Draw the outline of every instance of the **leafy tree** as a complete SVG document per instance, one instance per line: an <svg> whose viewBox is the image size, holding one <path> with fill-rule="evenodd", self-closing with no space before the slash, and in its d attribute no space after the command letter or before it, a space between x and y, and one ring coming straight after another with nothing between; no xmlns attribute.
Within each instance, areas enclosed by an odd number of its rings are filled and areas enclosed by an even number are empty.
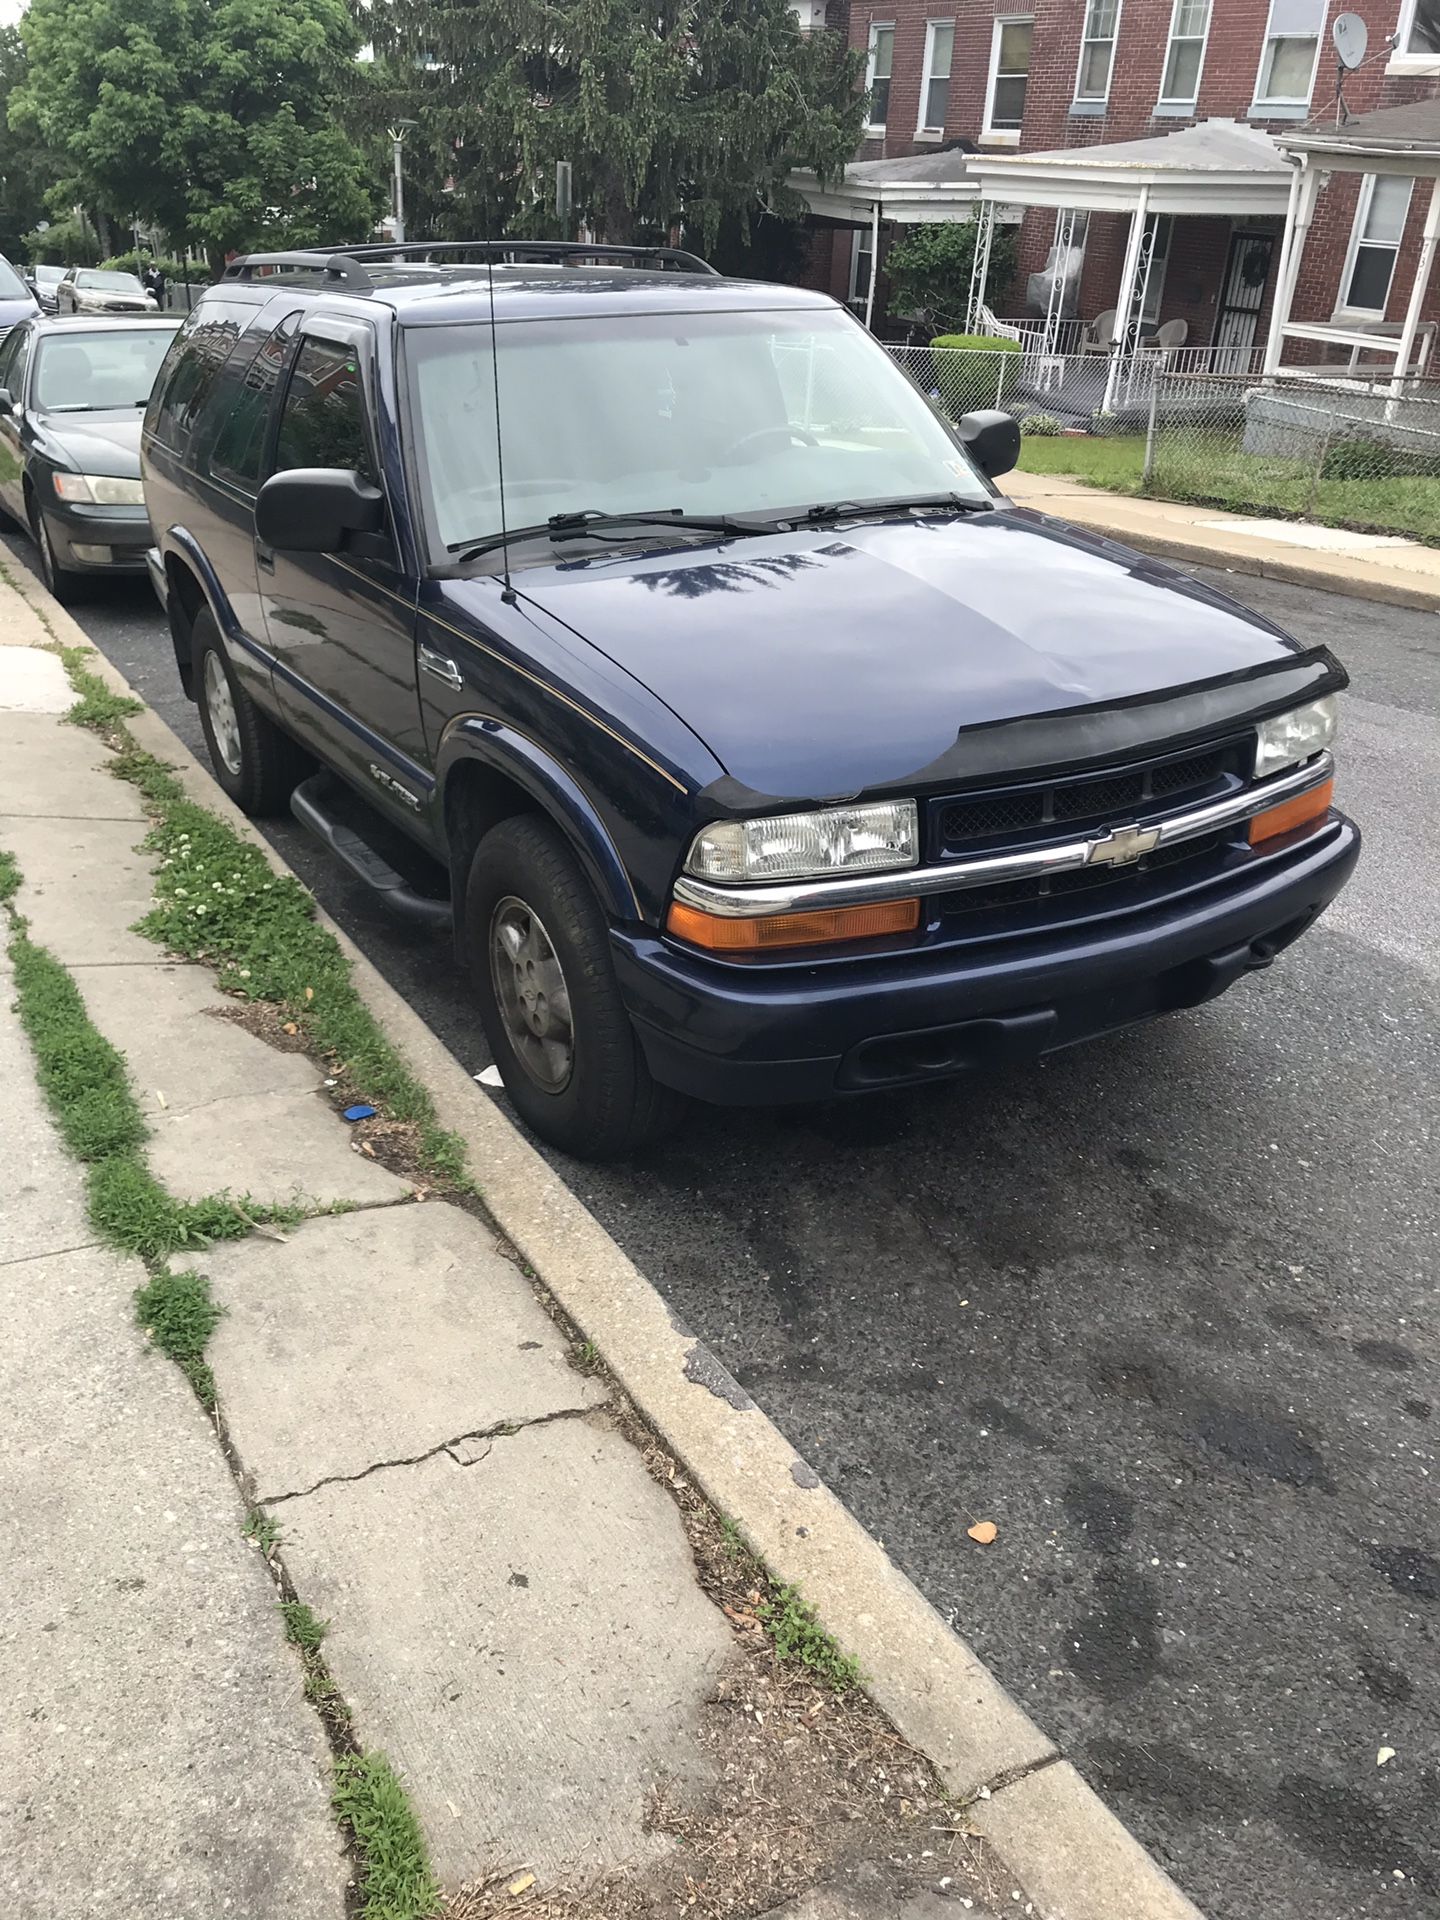
<svg viewBox="0 0 1440 1920"><path fill-rule="evenodd" d="M889 311L895 317L921 312L930 315L932 332L947 332L963 326L967 314L976 234L974 221L946 221L909 226L884 258L883 271L890 288ZM1015 229L995 226L986 286L992 291L1008 287L1014 275L1016 255Z"/></svg>
<svg viewBox="0 0 1440 1920"><path fill-rule="evenodd" d="M857 62L834 34L802 34L786 0L392 0L366 17L377 58L367 108L376 133L404 118L419 123L406 147L407 199L414 198L412 230L433 237L513 234L555 238L555 163L572 163L574 217L611 242L668 237L682 222L701 244L710 245L727 215L746 215L758 205L793 216L802 208L784 184L792 165L837 174L856 149L863 112Z"/></svg>
<svg viewBox="0 0 1440 1920"><path fill-rule="evenodd" d="M12 129L7 118L10 99L26 80L28 69L22 40L15 26L0 27L0 252L11 258L28 252L23 236L47 215L47 190L55 183L56 163L31 132Z"/></svg>
<svg viewBox="0 0 1440 1920"><path fill-rule="evenodd" d="M306 245L367 232L379 192L368 161L337 120L338 106L353 88L359 33L344 0L32 0L21 26L30 72L11 100L10 126L40 139L62 155L66 170L55 191L128 222L133 213L164 229L173 242L202 246L216 272L228 251L257 245Z"/></svg>

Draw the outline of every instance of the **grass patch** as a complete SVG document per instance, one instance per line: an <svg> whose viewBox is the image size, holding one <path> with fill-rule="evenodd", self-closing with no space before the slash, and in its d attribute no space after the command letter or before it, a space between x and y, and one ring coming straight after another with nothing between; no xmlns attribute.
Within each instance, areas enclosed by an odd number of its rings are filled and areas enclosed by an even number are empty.
<svg viewBox="0 0 1440 1920"><path fill-rule="evenodd" d="M779 1586L755 1607L755 1614L774 1646L777 1658L803 1666L817 1681L841 1691L860 1685L861 1675L857 1660L842 1652L835 1640L819 1623L813 1610L793 1586Z"/></svg>
<svg viewBox="0 0 1440 1920"><path fill-rule="evenodd" d="M247 1515L242 1531L245 1537L258 1547L261 1552L268 1557L278 1545L281 1537L279 1526L270 1515L258 1508L252 1508Z"/></svg>
<svg viewBox="0 0 1440 1920"><path fill-rule="evenodd" d="M104 731L111 729L124 719L143 712L143 704L132 696L115 694L101 678L86 667L84 662L92 656L92 649L63 646L58 650L72 685L79 696L76 705L64 716L69 723Z"/></svg>
<svg viewBox="0 0 1440 1920"><path fill-rule="evenodd" d="M75 1157L88 1164L131 1153L146 1138L146 1126L128 1082L122 1057L94 1026L70 974L47 950L31 941L23 926L14 926L8 950L14 969L21 1023L32 1045L40 1085L65 1143ZM18 874L7 857L8 868L18 883Z"/></svg>
<svg viewBox="0 0 1440 1920"><path fill-rule="evenodd" d="M168 1355L185 1374L207 1412L215 1409L214 1377L204 1359L204 1347L221 1317L221 1310L213 1299L208 1278L191 1270L178 1273L158 1272L135 1295L137 1318L149 1334L153 1344Z"/></svg>
<svg viewBox="0 0 1440 1920"><path fill-rule="evenodd" d="M291 1227L306 1217L307 1210L298 1206L271 1206L218 1193L193 1202L175 1200L156 1180L137 1151L112 1154L92 1167L89 1176L89 1209L92 1223L106 1241L153 1264L171 1253L201 1250L220 1242L241 1239L258 1226Z"/></svg>
<svg viewBox="0 0 1440 1920"><path fill-rule="evenodd" d="M1117 492L1134 493L1140 490L1145 444L1143 436L1047 436L1024 437L1019 465L1026 472L1066 477Z"/></svg>
<svg viewBox="0 0 1440 1920"><path fill-rule="evenodd" d="M425 1920L437 1912L440 1891L430 1869L420 1828L397 1777L382 1754L341 1755L336 1761L332 1806L354 1836L360 1859L360 1910L363 1920Z"/></svg>
<svg viewBox="0 0 1440 1920"><path fill-rule="evenodd" d="M4 850L0 850L0 905L8 903L18 891L22 877L14 856Z"/></svg>
<svg viewBox="0 0 1440 1920"><path fill-rule="evenodd" d="M280 1602L279 1607L287 1640L302 1652L317 1653L328 1629L328 1622L320 1620L308 1605L298 1600Z"/></svg>

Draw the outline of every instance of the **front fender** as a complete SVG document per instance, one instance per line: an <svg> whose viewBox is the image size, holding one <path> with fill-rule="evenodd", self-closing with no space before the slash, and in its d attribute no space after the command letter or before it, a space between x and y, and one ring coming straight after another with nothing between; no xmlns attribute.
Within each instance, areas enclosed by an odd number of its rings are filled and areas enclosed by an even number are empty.
<svg viewBox="0 0 1440 1920"><path fill-rule="evenodd" d="M202 597L218 627L233 670L245 689L269 708L272 696L269 654L246 634L217 571L197 539L183 526L168 527L158 544L168 578L172 558L178 560L197 582ZM190 628L197 608L187 605L182 597L171 590L166 605L178 665L184 680L190 645Z"/></svg>
<svg viewBox="0 0 1440 1920"><path fill-rule="evenodd" d="M498 719L469 715L452 723L442 736L436 763L437 797L443 811L446 785L462 763L477 762L521 787L564 832L610 919L630 924L644 918L627 869L595 804L566 768L535 741Z"/></svg>

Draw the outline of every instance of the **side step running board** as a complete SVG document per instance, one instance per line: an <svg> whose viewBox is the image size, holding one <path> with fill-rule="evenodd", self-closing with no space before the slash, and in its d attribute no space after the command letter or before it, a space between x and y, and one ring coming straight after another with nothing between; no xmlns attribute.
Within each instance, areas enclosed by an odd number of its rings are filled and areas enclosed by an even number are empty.
<svg viewBox="0 0 1440 1920"><path fill-rule="evenodd" d="M437 928L449 928L452 921L451 902L419 894L353 827L332 816L325 805L329 776L323 773L311 777L296 788L291 797L291 810L297 821L327 846L352 873L377 893L385 905L400 918Z"/></svg>

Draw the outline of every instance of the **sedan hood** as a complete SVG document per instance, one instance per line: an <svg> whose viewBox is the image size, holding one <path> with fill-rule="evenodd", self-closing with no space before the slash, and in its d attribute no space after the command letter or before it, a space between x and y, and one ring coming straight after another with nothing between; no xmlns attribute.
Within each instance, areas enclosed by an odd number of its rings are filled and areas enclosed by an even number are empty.
<svg viewBox="0 0 1440 1920"><path fill-rule="evenodd" d="M870 789L944 785L958 777L957 738L1000 722L1124 706L1189 687L1241 680L1295 663L1312 650L1166 565L1030 512L1011 509L954 519L905 520L626 555L593 555L516 575L517 590L643 682L704 741L732 778L730 797L846 797Z"/></svg>
<svg viewBox="0 0 1440 1920"><path fill-rule="evenodd" d="M139 450L143 415L139 409L129 413L40 413L35 420L44 437L46 453L77 471L119 478L138 478L140 474Z"/></svg>

